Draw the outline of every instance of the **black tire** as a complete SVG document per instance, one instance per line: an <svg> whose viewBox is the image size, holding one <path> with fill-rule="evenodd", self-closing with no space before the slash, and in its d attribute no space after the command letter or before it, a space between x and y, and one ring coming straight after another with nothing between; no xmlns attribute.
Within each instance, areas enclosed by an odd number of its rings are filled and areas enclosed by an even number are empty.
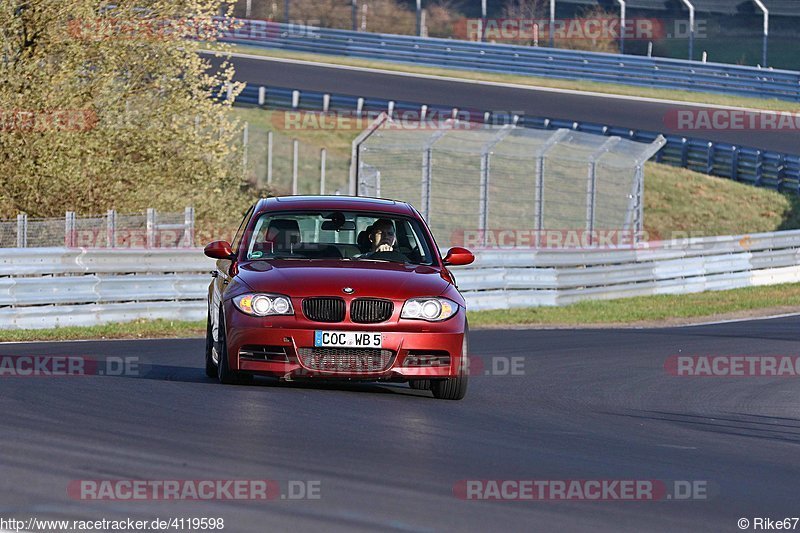
<svg viewBox="0 0 800 533"><path fill-rule="evenodd" d="M431 379L415 379L408 382L410 388L417 390L430 390L431 386Z"/></svg>
<svg viewBox="0 0 800 533"><path fill-rule="evenodd" d="M216 378L218 373L217 366L213 359L212 351L213 347L213 342L212 328L210 316L210 311L207 320L207 326L205 350L205 372L207 377L212 378Z"/></svg>
<svg viewBox="0 0 800 533"><path fill-rule="evenodd" d="M465 332L462 347L462 357L457 377L440 380L432 380L430 388L435 398L449 400L460 400L464 398L466 394L468 386L468 328L465 327Z"/></svg>
<svg viewBox="0 0 800 533"><path fill-rule="evenodd" d="M217 377L220 383L225 384L239 384L249 381L250 376L230 369L228 363L228 352L226 338L226 330L224 320L224 315L221 308L218 329L218 334L219 340L217 346L217 350L219 361L216 367L217 373Z"/></svg>

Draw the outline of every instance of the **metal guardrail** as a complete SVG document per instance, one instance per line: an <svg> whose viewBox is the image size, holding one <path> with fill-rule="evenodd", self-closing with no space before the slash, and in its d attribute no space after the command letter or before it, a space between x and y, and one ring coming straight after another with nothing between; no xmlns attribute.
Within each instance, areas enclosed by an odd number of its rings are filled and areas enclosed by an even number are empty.
<svg viewBox="0 0 800 533"><path fill-rule="evenodd" d="M795 155L673 135L664 135L667 144L654 157L655 161L753 185L800 194L800 155ZM354 113L358 115L391 111L394 115L408 111L421 115L454 115L463 120L501 123L510 121L514 118L506 115L493 115L490 111L456 109L440 106L425 106L425 113L421 113L422 103L404 102L373 98L366 99L355 96L308 91L301 92L290 88L247 86L237 98L236 102L276 109L294 109L310 111L330 111ZM553 130L563 128L607 136L615 136L640 142L653 143L662 133L594 123L552 119L546 117L520 116L516 125L531 128Z"/></svg>
<svg viewBox="0 0 800 533"><path fill-rule="evenodd" d="M740 236L710 237L645 243L646 247L624 250L547 250L527 251L513 250L478 252L475 268L456 271L458 283L472 310L497 309L520 307L565 305L588 299L607 299L664 294L678 294L794 282L800 282L800 229L791 231Z"/></svg>
<svg viewBox="0 0 800 533"><path fill-rule="evenodd" d="M84 326L146 318L201 320L206 314L206 292L214 262L204 257L201 249L118 249L46 248L5 249L0 257L0 329L30 329L71 326Z"/></svg>
<svg viewBox="0 0 800 533"><path fill-rule="evenodd" d="M656 88L720 93L734 95L800 101L800 72L694 61L513 45L471 42L467 41L360 32L254 20L238 20L239 27L226 32L221 40L237 43L277 49L337 55L440 67L577 80L586 80Z"/></svg>
<svg viewBox="0 0 800 533"><path fill-rule="evenodd" d="M476 252L476 262L470 267L454 269L458 284L472 310L561 305L592 299L607 299L660 294L678 294L800 281L800 229L783 232L651 242L627 249L480 250ZM5 250L0 262L0 329L29 328L96 324L145 318L200 320L205 317L208 274L214 262L204 258L200 249L145 250L126 250L40 248Z"/></svg>

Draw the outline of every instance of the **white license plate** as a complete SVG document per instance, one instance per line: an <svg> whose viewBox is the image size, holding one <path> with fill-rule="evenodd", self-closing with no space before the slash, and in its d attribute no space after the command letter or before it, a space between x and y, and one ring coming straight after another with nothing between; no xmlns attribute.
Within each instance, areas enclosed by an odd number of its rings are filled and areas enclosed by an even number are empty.
<svg viewBox="0 0 800 533"><path fill-rule="evenodd" d="M351 332L325 331L315 330L314 347L336 347L359 348L382 348L382 334L374 332Z"/></svg>

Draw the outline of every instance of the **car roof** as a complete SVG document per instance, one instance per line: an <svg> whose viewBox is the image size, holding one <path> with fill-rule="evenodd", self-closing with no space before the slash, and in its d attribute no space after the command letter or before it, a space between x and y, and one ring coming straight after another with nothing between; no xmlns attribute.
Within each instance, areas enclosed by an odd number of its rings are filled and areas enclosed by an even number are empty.
<svg viewBox="0 0 800 533"><path fill-rule="evenodd" d="M295 210L301 211L306 210L331 210L354 211L372 211L390 214L414 216L415 211L408 203L387 199L364 197L333 195L307 195L305 196L282 196L263 198L257 203L256 212Z"/></svg>

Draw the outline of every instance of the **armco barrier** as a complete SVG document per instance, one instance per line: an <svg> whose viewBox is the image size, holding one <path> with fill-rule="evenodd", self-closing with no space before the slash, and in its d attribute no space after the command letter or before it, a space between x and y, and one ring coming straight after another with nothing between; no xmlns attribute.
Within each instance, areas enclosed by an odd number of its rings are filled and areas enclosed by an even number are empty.
<svg viewBox="0 0 800 533"><path fill-rule="evenodd" d="M690 138L672 135L664 135L668 142L655 157L655 161L749 184L800 194L800 156ZM423 103L397 102L375 98L365 99L355 96L332 94L326 99L325 93L308 91L296 91L289 88L247 86L237 98L237 102L277 109L294 109L310 111L327 111L373 113L388 111L391 106L395 114L413 110L418 116ZM661 133L593 123L551 119L544 117L520 116L517 125L540 129L554 129L565 128L602 135L615 136L651 144ZM491 122L510 120L509 116L497 117L483 110L469 110L469 121L487 119ZM427 106L427 112L449 115L454 112L464 119L466 112L440 106Z"/></svg>
<svg viewBox="0 0 800 533"><path fill-rule="evenodd" d="M606 82L645 87L719 93L734 95L800 101L800 72L694 61L535 47L486 43L329 29L256 20L239 20L240 27L227 32L222 40L230 42L284 50L330 54L440 67L566 79Z"/></svg>
<svg viewBox="0 0 800 533"><path fill-rule="evenodd" d="M480 250L476 252L476 261L472 266L452 269L471 310L501 309L518 307L564 305L587 299L606 299L659 294L678 294L800 281L800 230L783 232L651 242L629 249ZM35 328L75 325L88 325L145 318L199 320L205 317L207 288L214 262L203 257L201 249L161 250L41 249L4 249L0 273L0 329Z"/></svg>
<svg viewBox="0 0 800 533"><path fill-rule="evenodd" d="M203 256L202 249L139 249L17 248L4 250L0 262L0 329L30 329L71 326L83 326L134 320L140 318L156 319L199 320L206 316L206 293L214 263Z"/></svg>

